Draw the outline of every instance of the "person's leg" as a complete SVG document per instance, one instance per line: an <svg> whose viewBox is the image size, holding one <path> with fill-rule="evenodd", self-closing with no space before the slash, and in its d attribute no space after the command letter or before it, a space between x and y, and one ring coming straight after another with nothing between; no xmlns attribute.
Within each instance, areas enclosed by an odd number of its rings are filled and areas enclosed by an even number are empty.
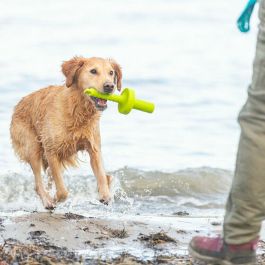
<svg viewBox="0 0 265 265"><path fill-rule="evenodd" d="M220 264L254 264L256 245L262 222L265 218L265 0L261 0L260 5L259 14L260 22L256 52L253 69L253 74L252 83L248 91L248 97L247 101L239 115L239 121L241 128L241 134L237 158L236 169L231 190L228 198L224 223L224 239L219 238L195 237L191 242L189 247L191 255L196 258L207 261L225 262Z"/></svg>
<svg viewBox="0 0 265 265"><path fill-rule="evenodd" d="M248 91L248 97L247 101L239 115L239 121L241 128L241 135L238 150L236 169L230 194L228 199L224 224L224 238L226 243L233 244L239 244L248 242L258 237L262 222L265 218L265 1L261 1L259 15L261 21L260 26L253 69L253 76L252 83Z"/></svg>

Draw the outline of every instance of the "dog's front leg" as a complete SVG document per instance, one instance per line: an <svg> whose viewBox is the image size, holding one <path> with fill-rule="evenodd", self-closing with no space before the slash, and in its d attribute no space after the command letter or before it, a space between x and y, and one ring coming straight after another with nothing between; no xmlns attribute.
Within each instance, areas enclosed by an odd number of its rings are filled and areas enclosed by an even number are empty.
<svg viewBox="0 0 265 265"><path fill-rule="evenodd" d="M47 155L47 160L49 165L50 173L51 174L56 186L56 191L55 202L60 202L65 201L68 195L68 192L64 184L62 174L61 175L62 169L62 165L58 158L54 155Z"/></svg>
<svg viewBox="0 0 265 265"><path fill-rule="evenodd" d="M100 198L100 202L105 203L103 204L108 204L110 200L110 192L109 187L111 180L111 176L107 175L104 169L102 159L100 148L100 146L97 147L99 148L89 148L90 159L90 163L95 176L96 176L98 185L98 190Z"/></svg>

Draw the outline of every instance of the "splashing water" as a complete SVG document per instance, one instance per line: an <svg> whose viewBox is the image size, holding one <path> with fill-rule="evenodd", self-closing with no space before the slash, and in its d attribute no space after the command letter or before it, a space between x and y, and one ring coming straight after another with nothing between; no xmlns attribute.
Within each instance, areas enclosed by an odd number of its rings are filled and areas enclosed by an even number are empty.
<svg viewBox="0 0 265 265"><path fill-rule="evenodd" d="M105 215L107 211L109 214L122 213L127 213L140 215L151 214L158 214L171 215L180 210L191 211L196 214L196 209L204 210L205 214L213 213L213 210L222 209L231 181L231 172L225 170L209 168L202 168L182 170L172 173L167 173L159 171L143 171L126 167L112 172L114 179L111 190L113 197L113 203L109 206L105 206L98 202L96 183L94 176L90 175L65 175L65 181L70 193L69 199L64 203L58 205L58 210L65 211L85 212L90 214ZM37 210L43 210L41 203L34 190L34 183L32 173L26 174L8 173L0 176L0 198L1 202L0 211L13 211L24 210L28 211Z"/></svg>

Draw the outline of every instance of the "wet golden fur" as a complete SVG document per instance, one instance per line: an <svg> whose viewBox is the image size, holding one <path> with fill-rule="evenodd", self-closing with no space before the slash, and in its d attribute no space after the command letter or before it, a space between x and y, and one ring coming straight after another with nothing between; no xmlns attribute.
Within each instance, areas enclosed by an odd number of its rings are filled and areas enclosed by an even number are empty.
<svg viewBox="0 0 265 265"><path fill-rule="evenodd" d="M36 190L46 208L54 208L56 202L65 200L68 194L61 175L64 167L71 166L76 166L77 158L77 152L83 150L88 151L90 155L90 162L95 175L97 177L100 199L104 202L108 202L110 198L109 189L109 184L112 178L106 175L102 162L100 146L100 138L99 121L101 112L96 107L94 103L83 91L86 87L94 87L102 93L105 82L113 82L120 91L122 75L120 66L113 60L98 58L91 58L75 57L67 62L66 60L62 65L62 71L66 78L66 82L64 86L51 86L39 90L23 98L16 106L13 115L10 129L13 148L21 160L29 163L34 173ZM53 200L43 186L41 175L41 169L46 170L55 182L57 192ZM90 73L92 68L97 70L97 75ZM113 71L113 75L109 74Z"/></svg>

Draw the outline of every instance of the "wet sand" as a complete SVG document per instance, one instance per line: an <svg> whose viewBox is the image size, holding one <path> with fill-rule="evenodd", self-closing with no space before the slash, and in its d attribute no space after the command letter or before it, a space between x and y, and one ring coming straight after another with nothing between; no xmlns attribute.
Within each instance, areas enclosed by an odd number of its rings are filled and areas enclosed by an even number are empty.
<svg viewBox="0 0 265 265"><path fill-rule="evenodd" d="M220 218L212 217L190 217L186 214L181 212L171 217L165 217L164 222L162 217L157 218L153 217L143 217L135 218L131 217L103 218L87 217L71 213L61 214L42 212L43 213L36 212L17 216L1 216L0 229L1 233L0 260L1 265L18 263L19 264L194 264L190 258L187 251L187 246L190 239L195 235L202 234L206 235L220 233L222 228ZM264 258L265 244L261 240L259 252L260 264L265 264Z"/></svg>

